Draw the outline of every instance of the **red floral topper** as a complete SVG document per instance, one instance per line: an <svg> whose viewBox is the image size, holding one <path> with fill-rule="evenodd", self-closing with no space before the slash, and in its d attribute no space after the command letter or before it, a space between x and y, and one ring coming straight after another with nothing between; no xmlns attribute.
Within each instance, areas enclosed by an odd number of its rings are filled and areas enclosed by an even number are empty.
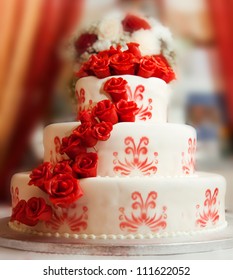
<svg viewBox="0 0 233 280"><path fill-rule="evenodd" d="M96 55L92 55L86 63L84 63L79 71L76 75L79 78L90 76L95 76L98 78L103 78L115 75L133 75L140 76L145 78L156 77L162 79L167 83L168 83L175 79L175 74L173 70L166 59L162 54L158 55L146 56L142 56L139 49L139 44L135 43L127 43L128 50L122 51L119 45L116 49L112 45L109 50L104 51L100 52Z"/></svg>
<svg viewBox="0 0 233 280"><path fill-rule="evenodd" d="M24 200L20 200L17 204L13 209L12 215L11 217L11 221L17 221L21 223L25 224L29 226L34 226L40 221L49 221L52 216L52 210L51 206L47 205L44 199L40 198L32 197L27 202Z"/></svg>

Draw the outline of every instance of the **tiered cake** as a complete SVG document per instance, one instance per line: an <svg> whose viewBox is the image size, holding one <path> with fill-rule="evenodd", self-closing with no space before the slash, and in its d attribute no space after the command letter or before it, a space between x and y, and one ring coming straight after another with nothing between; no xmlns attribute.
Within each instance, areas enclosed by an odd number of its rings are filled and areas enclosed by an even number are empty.
<svg viewBox="0 0 233 280"><path fill-rule="evenodd" d="M220 229L226 226L225 215L225 179L218 174L195 173L196 131L191 126L167 123L167 108L171 92L167 83L174 79L174 74L164 56L141 56L138 44L128 44L128 50L123 51L119 48L113 48L91 57L78 73L80 78L76 85L76 94L78 101L78 109L79 122L51 124L44 130L44 163L30 173L16 174L12 179L11 187L13 212L9 225L13 230L46 236L69 237L80 239L142 239L200 233Z"/></svg>

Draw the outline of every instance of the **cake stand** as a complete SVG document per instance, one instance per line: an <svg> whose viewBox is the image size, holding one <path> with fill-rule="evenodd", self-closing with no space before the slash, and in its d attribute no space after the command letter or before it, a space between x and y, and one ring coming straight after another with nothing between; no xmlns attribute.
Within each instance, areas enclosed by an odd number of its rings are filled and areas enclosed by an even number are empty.
<svg viewBox="0 0 233 280"><path fill-rule="evenodd" d="M117 256L150 256L167 255L184 254L228 249L233 247L233 213L229 213L225 216L228 222L228 227L218 231L201 234L197 234L193 236L172 237L168 237L140 240L88 240L83 240L49 237L43 237L25 234L14 231L8 227L9 218L0 219L0 246L8 248L45 253L70 254L86 255Z"/></svg>

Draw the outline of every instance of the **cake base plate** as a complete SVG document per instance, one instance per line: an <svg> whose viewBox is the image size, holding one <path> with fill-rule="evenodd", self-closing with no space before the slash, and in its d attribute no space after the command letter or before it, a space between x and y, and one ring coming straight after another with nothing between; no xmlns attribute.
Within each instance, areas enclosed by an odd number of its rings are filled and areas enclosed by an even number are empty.
<svg viewBox="0 0 233 280"><path fill-rule="evenodd" d="M228 224L226 228L218 231L207 233L199 234L192 236L172 237L138 240L82 240L61 238L49 237L43 237L31 235L14 231L8 227L9 218L0 219L0 246L20 250L47 253L68 254L104 256L146 256L167 255L184 254L228 249L233 247L233 213L228 213L226 217Z"/></svg>

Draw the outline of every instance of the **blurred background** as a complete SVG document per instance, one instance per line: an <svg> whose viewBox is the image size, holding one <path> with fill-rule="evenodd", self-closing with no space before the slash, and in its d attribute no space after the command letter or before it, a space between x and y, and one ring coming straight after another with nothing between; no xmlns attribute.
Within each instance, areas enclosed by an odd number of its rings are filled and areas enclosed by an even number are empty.
<svg viewBox="0 0 233 280"><path fill-rule="evenodd" d="M225 176L228 184L227 195L227 209L233 209L233 63L232 51L233 47L233 2L225 0L221 1L215 0L102 0L0 0L0 200L9 202L10 178L14 173L34 168L43 158L43 127L51 123L75 120L74 101L71 97L69 86L72 76L72 65L64 56L62 50L73 31L77 29L85 18L91 19L102 13L106 13L114 5L143 9L148 14L157 18L172 31L175 41L177 72L178 80L172 85L173 89L172 101L169 110L169 122L186 123L197 128L198 140L197 169L219 173Z"/></svg>

